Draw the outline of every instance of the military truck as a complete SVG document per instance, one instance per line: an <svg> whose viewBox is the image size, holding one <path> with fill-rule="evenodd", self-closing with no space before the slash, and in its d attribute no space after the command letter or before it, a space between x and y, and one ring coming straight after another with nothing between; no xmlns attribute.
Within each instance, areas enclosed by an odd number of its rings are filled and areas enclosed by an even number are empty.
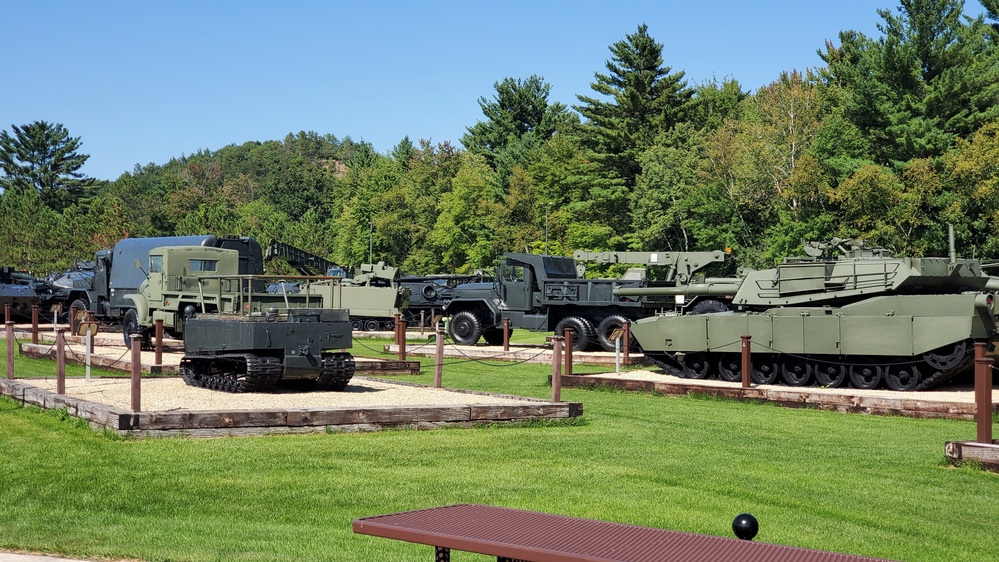
<svg viewBox="0 0 999 562"><path fill-rule="evenodd" d="M107 321L121 320L133 305L125 296L135 293L146 278L146 270L135 266L136 259L145 264L152 248L170 246L194 246L232 249L238 253L237 269L240 274L263 274L262 250L258 242L250 237L198 235L192 236L137 238L127 238L120 241L112 248L97 251L93 262L82 262L69 271L48 275L40 285L39 292L43 308L48 309L58 304L66 311L72 306L80 310L91 310L97 319Z"/></svg>
<svg viewBox="0 0 999 562"><path fill-rule="evenodd" d="M449 335L458 344L475 344L481 337L490 345L502 344L504 319L508 319L512 328L522 328L534 331L552 331L560 335L567 329L572 333L574 350L582 350L598 345L606 350L614 350L613 333L630 322L653 314L665 305L675 307L675 300L667 301L653 297L624 297L613 294L616 289L655 286L675 286L687 283L702 269L712 264L724 262L728 254L723 251L709 252L576 252L578 260L665 267L666 273L662 279L654 281L650 279L645 268L631 268L619 279L586 279L583 275L585 268L577 268L577 261L570 257L521 253L506 253L497 268L494 281L458 285L443 312L450 317Z"/></svg>
<svg viewBox="0 0 999 562"><path fill-rule="evenodd" d="M668 310L634 322L631 329L647 356L668 371L696 380L716 376L731 382L741 380L741 336L751 336L751 379L758 384L841 386L869 389L885 384L892 390L920 390L935 387L969 368L976 340L992 345L997 335L996 297L999 292L999 278L985 274L978 260L937 257L895 257L886 249L868 247L858 241L839 239L805 245L806 257L790 258L773 269L744 272L742 276L679 287L616 288L618 297L725 297L726 311L717 310L702 314L688 314L681 310Z"/></svg>
<svg viewBox="0 0 999 562"><path fill-rule="evenodd" d="M36 291L36 279L28 272L8 266L0 266L0 312L1 314L9 304L11 317L27 318L31 317L32 306L40 303L40 298Z"/></svg>
<svg viewBox="0 0 999 562"><path fill-rule="evenodd" d="M267 248L265 259L280 259L305 276L323 275L339 278L350 303L350 322L354 331L393 330L396 313L412 315L412 311L406 312L411 304L410 298L412 294L409 286L400 282L400 271L382 262L374 264L363 264L352 274L340 265L319 256L284 243L271 241ZM279 290L292 291L299 289L293 285L282 285ZM398 301L396 305L385 306L390 299Z"/></svg>
<svg viewBox="0 0 999 562"><path fill-rule="evenodd" d="M235 314L265 313L273 309L282 310L305 308L349 309L353 313L379 322L402 312L405 306L405 295L393 287L377 288L351 285L338 278L322 276L272 276L239 274L241 255L235 250L201 246L165 246L151 249L144 270L147 278L136 291L124 296L128 308L123 317L123 331L127 346L133 333L143 334L145 342L157 320L162 320L165 332L175 337L183 337L186 320L198 314L222 313Z"/></svg>
<svg viewBox="0 0 999 562"><path fill-rule="evenodd" d="M199 313L185 321L184 355L180 364L180 372L187 385L238 393L271 391L280 382L295 381L306 385L313 390L344 390L354 374L354 359L347 351L352 344L347 311L342 309L292 308L282 312L255 312L244 314Z"/></svg>

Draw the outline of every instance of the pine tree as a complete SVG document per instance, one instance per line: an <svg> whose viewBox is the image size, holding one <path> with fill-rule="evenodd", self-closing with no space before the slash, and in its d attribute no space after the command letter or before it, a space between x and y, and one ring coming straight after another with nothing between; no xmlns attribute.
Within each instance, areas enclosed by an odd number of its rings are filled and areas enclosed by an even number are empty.
<svg viewBox="0 0 999 562"><path fill-rule="evenodd" d="M62 124L51 124L45 121L37 121L20 127L12 125L13 137L5 131L0 131L0 167L5 175L0 178L0 186L4 189L35 189L50 208L59 211L79 200L85 187L92 184L92 180L86 178L79 171L90 155L77 153L81 146L80 137L71 137Z"/></svg>
<svg viewBox="0 0 999 562"><path fill-rule="evenodd" d="M639 159L642 151L653 145L657 135L686 120L688 108L693 92L683 79L684 71L672 72L671 67L663 66L663 46L649 35L647 25L641 24L635 33L610 46L612 58L605 63L609 74L596 73L591 88L605 99L579 95L580 105L574 107L586 120L581 133L586 147L591 151L594 161L601 166L610 178L618 179L630 189L635 185L635 177L640 171Z"/></svg>

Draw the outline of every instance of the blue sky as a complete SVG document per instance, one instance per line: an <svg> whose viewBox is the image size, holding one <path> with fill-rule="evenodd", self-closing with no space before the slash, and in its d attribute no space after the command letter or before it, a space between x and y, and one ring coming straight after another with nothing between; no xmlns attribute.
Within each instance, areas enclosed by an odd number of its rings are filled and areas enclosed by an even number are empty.
<svg viewBox="0 0 999 562"><path fill-rule="evenodd" d="M829 4L797 0L719 1L530 1L338 2L192 2L103 2L11 0L5 3L0 21L0 130L41 120L63 124L91 157L82 172L101 179L115 179L138 164L163 164L173 157L253 140L281 139L288 133L304 130L367 141L384 154L405 137L458 144L467 127L483 119L477 98L492 98L497 80L541 75L552 87L550 100L573 105L578 94L591 95L590 83L610 57L609 46L646 23L653 38L664 45L665 64L685 72L690 85L733 76L749 91L775 80L781 71L820 66L816 50L849 28L877 37L878 8L896 9L892 0L843 0ZM979 3L969 0L965 11L981 13Z"/></svg>

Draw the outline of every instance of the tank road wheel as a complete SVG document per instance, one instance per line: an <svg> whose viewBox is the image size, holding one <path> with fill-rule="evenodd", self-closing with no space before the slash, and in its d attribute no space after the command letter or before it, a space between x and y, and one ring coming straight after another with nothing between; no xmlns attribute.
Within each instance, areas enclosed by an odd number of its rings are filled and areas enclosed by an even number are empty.
<svg viewBox="0 0 999 562"><path fill-rule="evenodd" d="M870 358L863 357L859 357L847 368L852 386L859 389L872 389L876 387L881 383L883 376L883 368Z"/></svg>
<svg viewBox="0 0 999 562"><path fill-rule="evenodd" d="M629 319L621 315L612 315L601 320L596 329L596 336L599 343L604 350L612 352L616 350L616 346L615 341L610 338L616 329L621 329L626 325L630 323ZM633 337L629 337L629 347L631 350L635 349Z"/></svg>
<svg viewBox="0 0 999 562"><path fill-rule="evenodd" d="M365 331L378 331L381 326L379 320L375 319L369 319L365 321L363 326Z"/></svg>
<svg viewBox="0 0 999 562"><path fill-rule="evenodd" d="M356 318L354 318L350 320L352 330L355 331L360 331L363 329L363 325L361 320Z"/></svg>
<svg viewBox="0 0 999 562"><path fill-rule="evenodd" d="M891 390L900 391L908 391L916 388L922 380L922 375L915 364L907 363L909 364L899 364L886 366L884 370L884 378L887 385Z"/></svg>
<svg viewBox="0 0 999 562"><path fill-rule="evenodd" d="M709 362L705 353L686 353L681 360L681 365L683 370L684 376L691 379L707 379L709 372Z"/></svg>
<svg viewBox="0 0 999 562"><path fill-rule="evenodd" d="M472 345L476 344L483 332L482 324L479 318L471 311L460 311L452 316L451 320L448 327L451 338L458 344L465 345Z"/></svg>
<svg viewBox="0 0 999 562"><path fill-rule="evenodd" d="M572 345L573 351L582 351L586 349L594 339L595 334L595 330L591 322L584 318L572 316L563 319L555 326L555 336L562 336L567 328L570 331L573 339Z"/></svg>
<svg viewBox="0 0 999 562"><path fill-rule="evenodd" d="M847 379L848 374L846 365L834 362L822 360L813 362L812 367L817 384L822 387L833 388L838 388L844 385Z"/></svg>
<svg viewBox="0 0 999 562"><path fill-rule="evenodd" d="M770 354L759 354L752 357L752 380L755 384L766 385L773 384L777 379L780 373L772 355Z"/></svg>
<svg viewBox="0 0 999 562"><path fill-rule="evenodd" d="M742 379L742 356L738 353L723 353L719 362L719 375L722 380L730 382L740 382Z"/></svg>
<svg viewBox="0 0 999 562"><path fill-rule="evenodd" d="M949 346L945 346L924 354L922 359L933 369L939 371L946 371L955 367L963 360L968 350L968 342L965 340Z"/></svg>
<svg viewBox="0 0 999 562"><path fill-rule="evenodd" d="M787 356L781 364L781 372L784 382L790 386L804 386L808 384L812 377L812 372L811 367L803 357Z"/></svg>

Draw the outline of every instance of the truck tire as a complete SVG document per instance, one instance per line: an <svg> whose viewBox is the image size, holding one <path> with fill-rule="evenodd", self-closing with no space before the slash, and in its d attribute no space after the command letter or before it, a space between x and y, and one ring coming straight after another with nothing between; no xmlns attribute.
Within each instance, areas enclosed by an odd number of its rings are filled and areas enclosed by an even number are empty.
<svg viewBox="0 0 999 562"><path fill-rule="evenodd" d="M595 329L590 321L581 317L570 316L563 319L556 325L555 332L555 336L562 336L567 328L572 334L572 349L575 351L582 351L588 348L595 339Z"/></svg>
<svg viewBox="0 0 999 562"><path fill-rule="evenodd" d="M483 337L486 343L493 346L499 345L503 345L503 329L492 329L484 330ZM512 329L511 332L512 335Z"/></svg>
<svg viewBox="0 0 999 562"><path fill-rule="evenodd" d="M448 329L451 337L455 343L463 345L474 345L481 337L483 332L482 323L480 319L471 311L460 311L452 316Z"/></svg>
<svg viewBox="0 0 999 562"><path fill-rule="evenodd" d="M622 328L630 323L629 319L621 315L612 315L603 319L597 327L596 332L597 338L599 343L604 350L612 352L616 350L616 346L615 341L610 338L615 330ZM634 349L633 342L629 341L629 349Z"/></svg>
<svg viewBox="0 0 999 562"><path fill-rule="evenodd" d="M133 334L142 334L142 329L139 327L137 319L137 313L135 309L128 309L123 318L122 325L122 329L125 345L127 349L131 349L132 340L130 336Z"/></svg>

